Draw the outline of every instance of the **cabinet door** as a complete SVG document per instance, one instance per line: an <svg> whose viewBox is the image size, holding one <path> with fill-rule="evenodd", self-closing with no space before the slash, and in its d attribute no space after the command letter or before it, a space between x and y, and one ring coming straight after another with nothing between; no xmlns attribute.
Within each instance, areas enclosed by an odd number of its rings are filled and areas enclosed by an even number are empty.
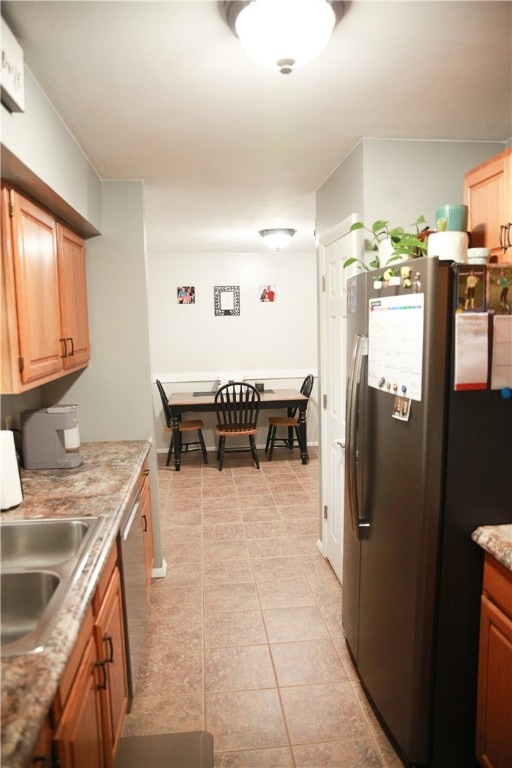
<svg viewBox="0 0 512 768"><path fill-rule="evenodd" d="M61 323L61 331L65 355L63 359L63 366L66 371L77 369L85 366L89 362L90 354L87 297L85 246L83 239L62 224L57 223L59 283L60 295Z"/></svg>
<svg viewBox="0 0 512 768"><path fill-rule="evenodd" d="M59 768L102 768L105 764L104 760L103 737L100 698L98 688L103 682L104 666L98 666L94 636L90 636L85 648L74 682L55 735L55 741L59 757Z"/></svg>
<svg viewBox="0 0 512 768"><path fill-rule="evenodd" d="M113 765L119 741L123 730L128 701L128 691L121 586L119 570L115 567L95 622L94 631L98 658L104 663L106 675L106 687L100 690L104 728L105 766Z"/></svg>
<svg viewBox="0 0 512 768"><path fill-rule="evenodd" d="M484 595L482 597L478 683L477 738L476 750L480 764L488 768L511 768L512 759L512 621Z"/></svg>
<svg viewBox="0 0 512 768"><path fill-rule="evenodd" d="M508 244L508 238L512 238L508 225L512 220L511 206L512 184L510 178L512 154L510 150L499 155L465 174L464 185L465 202L469 209L469 227L472 233L472 247L487 247L502 261L504 252L503 246Z"/></svg>
<svg viewBox="0 0 512 768"><path fill-rule="evenodd" d="M52 216L15 191L4 189L3 193L4 227L6 222L11 231L12 284L5 284L6 291L14 292L14 302L10 305L15 316L8 319L17 328L11 328L9 369L13 366L19 369L21 384L27 384L57 374L63 370L62 357L63 352L61 342L56 223ZM10 254L4 253L3 258L8 258ZM15 344L17 330L17 350ZM2 359L2 364L8 362Z"/></svg>
<svg viewBox="0 0 512 768"><path fill-rule="evenodd" d="M38 738L29 761L28 766L43 768L50 768L54 765L53 746L53 730L49 714L45 719Z"/></svg>

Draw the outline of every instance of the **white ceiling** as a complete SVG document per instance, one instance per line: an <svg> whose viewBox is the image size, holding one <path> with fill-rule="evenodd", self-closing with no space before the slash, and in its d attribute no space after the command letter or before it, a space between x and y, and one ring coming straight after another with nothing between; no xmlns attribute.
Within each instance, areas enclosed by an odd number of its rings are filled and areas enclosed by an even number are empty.
<svg viewBox="0 0 512 768"><path fill-rule="evenodd" d="M280 225L297 229L293 250L314 248L315 192L362 137L508 141L512 135L511 3L497 0L420 2L405 0L398 2L355 0L349 4L326 49L317 60L287 76L263 67L250 59L225 23L214 0L79 1L2 0L2 13L24 50L26 63L103 179L143 179L145 183L148 252L257 251L263 249L257 230ZM411 185L422 181L407 179L407 169L397 169Z"/></svg>

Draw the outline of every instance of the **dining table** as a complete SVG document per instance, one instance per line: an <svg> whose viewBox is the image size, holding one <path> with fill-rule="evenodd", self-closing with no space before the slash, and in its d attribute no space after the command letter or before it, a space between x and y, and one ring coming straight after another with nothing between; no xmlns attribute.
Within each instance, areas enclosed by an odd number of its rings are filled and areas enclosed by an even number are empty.
<svg viewBox="0 0 512 768"><path fill-rule="evenodd" d="M286 409L289 416L296 410L298 421L298 427L300 438L302 464L307 464L309 457L307 446L307 433L306 414L309 398L294 389L266 389L260 392L260 410L267 410ZM170 409L174 444L174 462L176 471L180 471L181 463L181 457L179 423L184 413L193 412L216 412L215 398L216 390L212 391L200 391L171 394L168 401ZM289 440L293 435L293 426L289 430Z"/></svg>

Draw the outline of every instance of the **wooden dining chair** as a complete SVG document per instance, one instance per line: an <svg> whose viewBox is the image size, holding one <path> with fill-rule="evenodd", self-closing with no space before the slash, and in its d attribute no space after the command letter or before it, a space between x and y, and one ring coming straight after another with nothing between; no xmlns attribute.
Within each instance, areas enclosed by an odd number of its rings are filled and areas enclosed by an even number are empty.
<svg viewBox="0 0 512 768"><path fill-rule="evenodd" d="M202 452L204 463L207 464L208 460L204 437L202 432L204 425L203 421L199 419L193 420L180 420L178 427L180 436L180 451L197 450L201 450ZM166 462L166 466L169 466L174 446L174 439L172 425L170 408L168 403L168 399L162 384L159 380L155 380L157 385L161 399L166 423L166 431L170 431L171 435L169 448ZM183 433L193 432L197 430L198 440L194 440L183 441L182 437Z"/></svg>
<svg viewBox="0 0 512 768"><path fill-rule="evenodd" d="M257 469L260 468L255 439L260 403L260 395L257 389L250 384L243 382L231 382L219 388L215 396L217 421L216 430L218 438L217 458L219 471L223 469L224 456L225 452L250 450ZM247 436L249 440L249 449L238 446L226 449L226 438L241 437Z"/></svg>
<svg viewBox="0 0 512 768"><path fill-rule="evenodd" d="M301 446L301 439L299 425L298 408L289 411L288 416L271 416L268 420L268 428L265 452L269 461L272 460L273 450L277 443L290 449L297 445L301 450L307 446ZM300 392L308 398L308 403L314 383L314 377L310 374L305 378L301 387ZM286 437L278 437L276 434L278 428L287 428L287 433Z"/></svg>

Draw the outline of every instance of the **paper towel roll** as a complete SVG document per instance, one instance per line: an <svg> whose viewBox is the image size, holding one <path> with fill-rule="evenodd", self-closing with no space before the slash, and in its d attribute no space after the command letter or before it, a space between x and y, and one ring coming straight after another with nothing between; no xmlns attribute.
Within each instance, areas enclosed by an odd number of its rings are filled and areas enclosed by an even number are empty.
<svg viewBox="0 0 512 768"><path fill-rule="evenodd" d="M21 481L16 454L13 432L9 430L2 430L0 433L0 509L4 512L17 506L22 503L23 498Z"/></svg>
<svg viewBox="0 0 512 768"><path fill-rule="evenodd" d="M467 262L468 237L466 232L444 231L446 232L437 232L430 234L428 238L427 253L428 256L438 256L440 260L448 260L456 262Z"/></svg>

